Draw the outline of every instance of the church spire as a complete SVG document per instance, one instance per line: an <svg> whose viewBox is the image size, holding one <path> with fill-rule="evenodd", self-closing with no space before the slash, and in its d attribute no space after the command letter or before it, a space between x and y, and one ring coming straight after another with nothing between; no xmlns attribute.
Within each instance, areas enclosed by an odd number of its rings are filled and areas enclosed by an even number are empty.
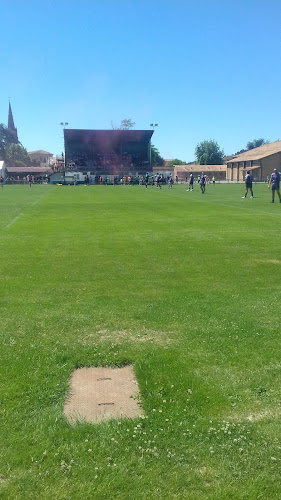
<svg viewBox="0 0 281 500"><path fill-rule="evenodd" d="M14 132L17 140L18 141L17 129L15 128L13 116L10 102L9 100L9 104L8 121L8 129Z"/></svg>

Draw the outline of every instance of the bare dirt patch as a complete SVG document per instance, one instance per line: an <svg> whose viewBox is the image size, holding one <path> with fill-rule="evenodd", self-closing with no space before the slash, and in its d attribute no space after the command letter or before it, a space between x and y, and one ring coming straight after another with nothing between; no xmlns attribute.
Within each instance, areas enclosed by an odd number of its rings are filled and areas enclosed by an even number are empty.
<svg viewBox="0 0 281 500"><path fill-rule="evenodd" d="M70 390L64 406L64 414L70 423L74 423L81 421L92 423L97 423L114 418L118 419L123 418L134 418L144 415L139 400L140 396L138 386L132 366L127 366L121 368L99 367L86 367L75 370L72 374L70 381Z"/></svg>
<svg viewBox="0 0 281 500"><path fill-rule="evenodd" d="M116 343L124 342L139 343L150 343L163 346L163 347L168 346L172 344L171 333L161 331L157 331L146 329L138 330L137 332L132 330L116 330L112 331L104 329L102 329L84 336L81 340L82 344L102 343L108 341Z"/></svg>

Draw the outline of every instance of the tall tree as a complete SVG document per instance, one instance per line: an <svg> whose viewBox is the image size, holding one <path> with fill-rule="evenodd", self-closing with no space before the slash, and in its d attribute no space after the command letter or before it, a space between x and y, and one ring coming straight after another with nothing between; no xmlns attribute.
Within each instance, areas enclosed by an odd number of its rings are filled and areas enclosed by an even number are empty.
<svg viewBox="0 0 281 500"><path fill-rule="evenodd" d="M166 166L168 167L172 167L174 165L184 165L188 164L184 161L180 160L176 158L177 159L171 160L169 161Z"/></svg>
<svg viewBox="0 0 281 500"><path fill-rule="evenodd" d="M122 121L121 119L120 127L121 129L125 129L124 130L133 128L135 126L135 122L134 122L130 119L123 119Z"/></svg>
<svg viewBox="0 0 281 500"><path fill-rule="evenodd" d="M255 139L251 141L248 142L246 148L248 149L246 150L251 150L261 146L269 143L269 141L264 139L265 138L261 138L259 139Z"/></svg>
<svg viewBox="0 0 281 500"><path fill-rule="evenodd" d="M29 167L31 164L31 160L27 153L26 149L21 145L19 144L15 144L11 143L5 150L5 159L7 166L14 167Z"/></svg>
<svg viewBox="0 0 281 500"><path fill-rule="evenodd" d="M151 145L151 164L155 166L161 166L164 164L164 160L161 156L157 148L152 144Z"/></svg>
<svg viewBox="0 0 281 500"><path fill-rule="evenodd" d="M220 148L217 142L213 140L208 140L210 141L205 140L197 145L195 151L195 155L199 164L204 165L208 164L213 165L217 164L218 165L223 163L224 151L220 149Z"/></svg>
<svg viewBox="0 0 281 500"><path fill-rule="evenodd" d="M126 119L122 119L119 125L115 125L111 120L111 123L112 129L117 130L127 130L132 128L135 126L135 122L132 121L132 119L128 118L129 119L125 118Z"/></svg>
<svg viewBox="0 0 281 500"><path fill-rule="evenodd" d="M246 146L246 149L242 149L236 152L235 155L238 155L248 151L254 149L258 147L269 143L269 141L262 138L258 139L255 139L251 141L248 142Z"/></svg>
<svg viewBox="0 0 281 500"><path fill-rule="evenodd" d="M6 150L9 145L13 144L17 144L18 142L17 136L15 132L7 128L4 124L0 124L0 159L2 160L6 160Z"/></svg>

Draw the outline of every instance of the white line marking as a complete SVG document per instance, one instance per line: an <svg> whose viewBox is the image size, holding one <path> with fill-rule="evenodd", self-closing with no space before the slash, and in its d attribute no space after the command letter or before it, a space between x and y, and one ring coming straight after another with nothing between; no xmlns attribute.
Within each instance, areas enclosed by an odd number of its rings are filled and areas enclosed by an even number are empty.
<svg viewBox="0 0 281 500"><path fill-rule="evenodd" d="M9 224L4 227L4 229L6 229L10 227L22 216L24 212L22 212L16 216ZM38 201L39 201L48 194L48 191L42 194L36 201L30 204L31 208L32 207L38 203Z"/></svg>
<svg viewBox="0 0 281 500"><path fill-rule="evenodd" d="M9 228L12 224L18 220L23 214L23 212L21 213L14 218L9 224L5 226L5 229Z"/></svg>

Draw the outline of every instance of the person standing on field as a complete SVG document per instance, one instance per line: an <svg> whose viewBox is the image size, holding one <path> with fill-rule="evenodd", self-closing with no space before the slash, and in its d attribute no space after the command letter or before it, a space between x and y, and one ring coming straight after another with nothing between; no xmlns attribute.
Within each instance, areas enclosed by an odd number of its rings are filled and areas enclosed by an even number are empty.
<svg viewBox="0 0 281 500"><path fill-rule="evenodd" d="M246 198L248 193L249 188L251 193L251 198L253 198L253 191L252 186L253 178L249 171L247 171L247 173L245 177L245 195L241 198Z"/></svg>
<svg viewBox="0 0 281 500"><path fill-rule="evenodd" d="M157 172L156 180L157 184L157 188L159 187L161 190L162 186L162 178L161 174L158 174Z"/></svg>
<svg viewBox="0 0 281 500"><path fill-rule="evenodd" d="M147 189L149 182L149 176L148 171L145 176L145 185L146 189Z"/></svg>
<svg viewBox="0 0 281 500"><path fill-rule="evenodd" d="M206 175L205 177L204 172L202 172L202 175L200 179L200 184L201 194L205 194L206 180Z"/></svg>
<svg viewBox="0 0 281 500"><path fill-rule="evenodd" d="M189 186L188 191L193 191L194 177L192 172L190 175L189 182Z"/></svg>
<svg viewBox="0 0 281 500"><path fill-rule="evenodd" d="M275 194L275 190L277 192L279 199L279 203L281 203L280 192L280 175L276 168L275 168L273 173L271 175L268 186L269 188L271 184L272 192L272 199L271 203L274 203Z"/></svg>

